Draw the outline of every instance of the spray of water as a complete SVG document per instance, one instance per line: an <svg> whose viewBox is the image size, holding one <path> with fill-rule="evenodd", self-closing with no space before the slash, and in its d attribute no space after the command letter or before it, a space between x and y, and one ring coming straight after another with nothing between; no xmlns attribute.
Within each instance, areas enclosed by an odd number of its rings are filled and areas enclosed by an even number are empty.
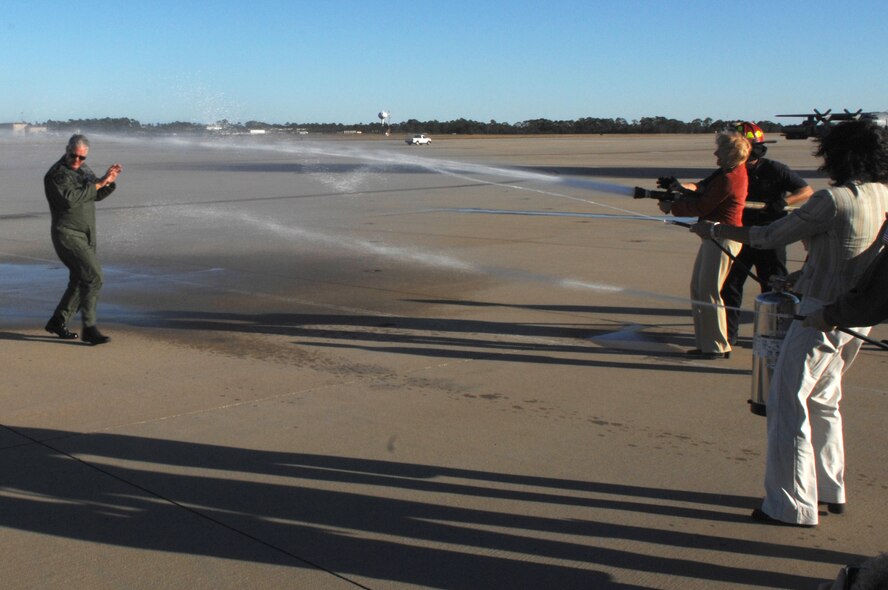
<svg viewBox="0 0 888 590"><path fill-rule="evenodd" d="M479 164L437 159L380 149L371 150L353 145L336 145L320 142L247 143L235 141L199 140L180 138L167 138L163 140L173 145L219 150L249 149L254 151L293 155L302 158L314 158L327 157L356 159L375 165L383 170L388 166L410 166L480 184L489 184L520 191L525 191L577 202L633 216L633 218L663 222L663 217L646 215L625 208L563 193L515 183L534 183L553 186L561 185L595 192L627 197L633 197L634 187L599 181L556 176L536 172ZM335 181L335 187L351 191L358 185L354 179L344 180ZM365 172L373 169L369 166L358 171ZM490 180L488 178L506 178L510 180Z"/></svg>
<svg viewBox="0 0 888 590"><path fill-rule="evenodd" d="M200 207L181 208L181 215L204 221L211 218L240 225L247 224L256 229L276 235L288 240L301 240L347 250L363 256L377 256L399 261L487 276L507 280L529 283L537 283L575 290L594 292L607 295L621 295L644 299L656 299L684 303L689 300L685 297L672 296L646 291L629 289L619 286L567 278L559 278L537 273L491 266L483 266L466 262L450 256L423 252L413 247L405 248L328 234L293 225L284 225L275 221L240 212L223 211L216 209L210 210ZM703 306L713 306L708 302L693 302Z"/></svg>
<svg viewBox="0 0 888 590"><path fill-rule="evenodd" d="M288 240L303 240L358 253L364 256L370 255L452 270L477 273L482 271L477 266L448 256L424 252L415 248L404 248L363 240L328 234L293 225L284 225L278 222L241 212L232 212L215 209L209 210L192 206L181 209L181 215L205 221L210 218L232 222L242 225L246 224L257 229L277 235Z"/></svg>
<svg viewBox="0 0 888 590"><path fill-rule="evenodd" d="M647 216L631 210L555 191L516 183L532 183L555 186L561 185L620 196L633 196L634 188L606 182L564 178L535 172L416 156L379 149L370 150L354 146L332 145L323 142L245 143L236 141L200 140L180 138L167 138L162 140L172 145L220 150L244 149L294 155L303 158L348 158L366 162L368 166L359 168L362 174L371 171L374 165L384 170L386 166L414 166L418 169L451 176L476 183L501 186L518 191L527 191L586 204L630 215L636 219L647 219L662 222L662 217ZM183 214L205 220L209 215L235 223L244 223L287 239L299 239L346 249L364 255L368 254L453 270L555 285L565 288L687 303L686 298L567 278L560 278L495 267L484 267L449 256L423 252L412 246L407 248L339 236L335 236L293 225L284 225L275 221L240 212L231 212L193 205L183 209ZM345 186L340 179L340 188L354 189L356 184L349 181ZM690 301L700 306L712 306L710 302ZM115 138L119 141L144 141L125 139ZM491 178L504 178L509 180L491 180Z"/></svg>

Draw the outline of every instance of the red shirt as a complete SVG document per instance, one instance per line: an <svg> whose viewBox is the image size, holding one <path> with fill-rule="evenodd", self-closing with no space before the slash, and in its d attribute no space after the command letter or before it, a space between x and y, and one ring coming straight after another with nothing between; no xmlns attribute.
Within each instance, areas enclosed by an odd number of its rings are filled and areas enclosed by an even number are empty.
<svg viewBox="0 0 888 590"><path fill-rule="evenodd" d="M742 217L748 189L748 177L745 165L740 165L729 171L718 173L708 178L701 196L676 200L671 209L671 213L676 216L698 216L700 220L705 220L735 226L742 226Z"/></svg>

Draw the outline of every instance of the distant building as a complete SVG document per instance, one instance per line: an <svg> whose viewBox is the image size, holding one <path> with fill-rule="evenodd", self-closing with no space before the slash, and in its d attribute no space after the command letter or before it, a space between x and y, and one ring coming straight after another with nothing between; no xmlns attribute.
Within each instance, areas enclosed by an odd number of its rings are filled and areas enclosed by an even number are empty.
<svg viewBox="0 0 888 590"><path fill-rule="evenodd" d="M262 135L266 134L266 130L264 129L250 129L249 131L250 135Z"/></svg>
<svg viewBox="0 0 888 590"><path fill-rule="evenodd" d="M27 134L43 134L48 133L48 128L44 126L33 125L23 122L14 122L12 123L0 123L0 133L8 133L13 135L20 136Z"/></svg>
<svg viewBox="0 0 888 590"><path fill-rule="evenodd" d="M4 132L8 132L14 135L23 135L27 132L29 125L28 123L20 122L16 122L12 123L6 123L0 124L0 131Z"/></svg>

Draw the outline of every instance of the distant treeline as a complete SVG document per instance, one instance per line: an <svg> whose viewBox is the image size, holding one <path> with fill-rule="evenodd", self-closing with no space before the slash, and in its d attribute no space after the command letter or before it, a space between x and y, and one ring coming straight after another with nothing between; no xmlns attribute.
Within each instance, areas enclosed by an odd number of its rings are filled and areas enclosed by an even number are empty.
<svg viewBox="0 0 888 590"><path fill-rule="evenodd" d="M389 126L392 133L424 133L441 135L462 134L679 134L710 133L725 129L733 121L715 120L710 118L698 119L688 122L658 116L629 121L622 118L585 118L570 120L533 119L512 124L493 120L486 123L462 118L450 121L421 121L413 119L385 126L381 122L352 124L330 123L299 123L271 124L258 121L234 122L223 120L209 125L186 122L143 124L134 119L124 118L83 119L63 121L49 120L42 124L50 131L67 132L79 131L153 134L196 134L219 133L236 134L262 131L266 133L319 134L344 133L383 134ZM781 132L784 126L770 121L757 122L765 132Z"/></svg>

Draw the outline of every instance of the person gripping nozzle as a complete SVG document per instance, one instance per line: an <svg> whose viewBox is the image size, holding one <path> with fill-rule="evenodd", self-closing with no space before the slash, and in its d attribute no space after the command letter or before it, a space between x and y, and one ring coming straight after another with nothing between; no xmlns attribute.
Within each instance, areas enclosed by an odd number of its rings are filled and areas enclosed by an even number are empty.
<svg viewBox="0 0 888 590"><path fill-rule="evenodd" d="M123 168L117 162L99 179L85 163L90 147L89 139L76 133L69 139L64 156L50 167L44 178L44 187L51 214L51 240L59 258L69 271L68 285L52 316L45 326L45 330L65 340L78 338L78 334L68 330L68 322L79 310L84 328L80 337L83 342L94 345L106 343L111 339L100 332L97 326L96 306L103 279L102 270L97 257L95 203L108 197L116 189L116 180Z"/></svg>
<svg viewBox="0 0 888 590"><path fill-rule="evenodd" d="M767 148L764 132L759 126L751 122L739 122L733 127L751 143L751 151L746 163L748 179L748 192L742 218L743 227L767 225L787 215L786 208L800 205L810 197L813 191L807 182L785 164L765 157ZM787 276L786 246L781 245L766 249L744 244L737 255L720 292L726 311L728 341L733 347L738 338L744 283L754 267L756 276L760 278L760 292L769 291L769 281L771 277L783 278Z"/></svg>
<svg viewBox="0 0 888 590"><path fill-rule="evenodd" d="M717 134L715 153L718 169L700 182L682 184L672 177L660 178L658 185L677 195L675 199L660 199L659 204L661 211L678 216L696 216L701 220L732 226L740 226L748 188L748 177L745 165L751 149L750 143L740 134L733 130ZM741 249L741 244L731 240L703 239L693 267L690 291L696 347L686 352L690 358L710 360L730 357L731 348L728 339L726 313L721 297L721 290L732 264L732 258Z"/></svg>

